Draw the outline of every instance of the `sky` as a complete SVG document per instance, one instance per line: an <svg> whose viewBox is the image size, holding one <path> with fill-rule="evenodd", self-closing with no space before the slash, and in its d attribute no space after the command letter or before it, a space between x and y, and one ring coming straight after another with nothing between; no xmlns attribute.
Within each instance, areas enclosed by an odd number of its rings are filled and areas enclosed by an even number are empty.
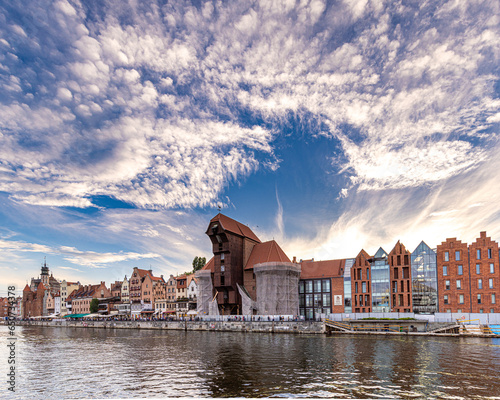
<svg viewBox="0 0 500 400"><path fill-rule="evenodd" d="M497 0L409 1L342 0L182 1L38 1L0 3L0 296L11 283L21 290L32 277L38 277L44 258L56 279L77 280L84 284L121 280L135 268L152 268L155 275L171 276L191 270L194 256L211 257L211 244L205 233L210 219L220 212L249 226L263 241L275 239L290 258L322 260L355 257L362 248L372 255L381 245L388 252L399 239L412 252L422 239L433 248L450 236L470 243L484 230L495 240L500 241L500 4Z"/></svg>

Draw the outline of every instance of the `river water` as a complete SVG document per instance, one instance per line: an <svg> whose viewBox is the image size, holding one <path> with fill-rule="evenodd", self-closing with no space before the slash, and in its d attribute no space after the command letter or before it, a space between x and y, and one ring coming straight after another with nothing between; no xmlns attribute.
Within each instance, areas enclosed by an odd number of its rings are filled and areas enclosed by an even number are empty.
<svg viewBox="0 0 500 400"><path fill-rule="evenodd" d="M16 327L16 393L7 392L7 378L0 388L0 399L43 399L203 397L323 397L346 398L428 398L445 399L468 398L500 398L500 339L471 338L343 335L338 336L180 331L157 331L113 329L31 327ZM0 364L3 377L7 377L8 348L4 345L0 348ZM6 326L1 326L0 331L6 344L8 339Z"/></svg>

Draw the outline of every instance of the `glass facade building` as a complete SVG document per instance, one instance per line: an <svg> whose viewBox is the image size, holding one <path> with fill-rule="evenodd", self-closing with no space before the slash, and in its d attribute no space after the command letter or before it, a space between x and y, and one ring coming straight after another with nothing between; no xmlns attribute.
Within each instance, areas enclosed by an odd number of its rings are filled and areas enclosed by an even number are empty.
<svg viewBox="0 0 500 400"><path fill-rule="evenodd" d="M331 294L331 279L307 279L299 281L299 313L308 320L316 319L322 314L327 314L331 313L331 307L332 303Z"/></svg>
<svg viewBox="0 0 500 400"><path fill-rule="evenodd" d="M390 299L390 267L388 261L388 254L381 248L379 248L372 260L371 265L371 276L372 298L372 312L391 312Z"/></svg>
<svg viewBox="0 0 500 400"><path fill-rule="evenodd" d="M343 278L344 278L344 313L352 313L352 304L351 283L351 269L356 259L346 259Z"/></svg>
<svg viewBox="0 0 500 400"><path fill-rule="evenodd" d="M413 312L418 313L433 313L438 312L438 292L436 252L431 249L426 243L422 241L413 252L411 256L412 282L412 290Z"/></svg>

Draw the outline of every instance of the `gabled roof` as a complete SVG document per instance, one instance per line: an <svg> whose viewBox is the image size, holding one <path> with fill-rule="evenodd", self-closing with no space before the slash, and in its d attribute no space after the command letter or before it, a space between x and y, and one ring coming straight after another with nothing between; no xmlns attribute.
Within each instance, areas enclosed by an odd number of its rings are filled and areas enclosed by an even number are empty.
<svg viewBox="0 0 500 400"><path fill-rule="evenodd" d="M261 263L270 262L290 262L289 258L275 241L271 239L271 241L256 244L253 248L244 270L253 269L254 265Z"/></svg>
<svg viewBox="0 0 500 400"><path fill-rule="evenodd" d="M402 243L398 240L394 247L389 254L389 255L402 254L408 254L410 253Z"/></svg>
<svg viewBox="0 0 500 400"><path fill-rule="evenodd" d="M38 284L37 291L40 290L46 290L46 288L43 283L44 282L41 282Z"/></svg>
<svg viewBox="0 0 500 400"><path fill-rule="evenodd" d="M235 234L248 238L255 241L259 243L261 242L259 238L255 235L251 229L247 226L220 213L210 220L210 226L214 222L219 222L224 230L228 231Z"/></svg>
<svg viewBox="0 0 500 400"><path fill-rule="evenodd" d="M196 284L195 275L196 274L189 274L187 277L187 286L189 286L193 280Z"/></svg>
<svg viewBox="0 0 500 400"><path fill-rule="evenodd" d="M150 270L146 270L137 268L138 275L142 278L143 277L147 275L153 276L152 275L149 271Z"/></svg>
<svg viewBox="0 0 500 400"><path fill-rule="evenodd" d="M208 271L214 272L214 265L215 265L214 261L214 257L213 256L201 270L210 270Z"/></svg>
<svg viewBox="0 0 500 400"><path fill-rule="evenodd" d="M335 259L337 260L313 261L303 261L301 264L301 272L300 279L313 279L324 278L339 277L343 277L343 271L345 264L346 259Z"/></svg>
<svg viewBox="0 0 500 400"><path fill-rule="evenodd" d="M23 290L23 292L27 291L31 291L30 287L29 287L27 283L25 287Z"/></svg>

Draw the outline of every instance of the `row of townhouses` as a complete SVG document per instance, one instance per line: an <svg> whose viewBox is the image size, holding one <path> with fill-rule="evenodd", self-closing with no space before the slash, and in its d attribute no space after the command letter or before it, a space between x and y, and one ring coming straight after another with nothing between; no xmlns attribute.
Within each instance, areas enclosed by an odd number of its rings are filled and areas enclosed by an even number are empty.
<svg viewBox="0 0 500 400"><path fill-rule="evenodd" d="M433 249L423 241L411 252L399 240L389 253L380 247L373 255L362 249L355 257L320 261L290 259L274 240L262 242L248 226L219 213L209 223L206 233L213 245L213 256L199 272L173 277L154 276L152 270L134 268L130 277L113 283L108 288L104 282L94 285L82 285L78 282L59 281L50 274L46 263L42 266L40 278L31 280L31 284L26 286L14 310L23 318L57 315L78 315L90 313L90 305L93 299L99 299L98 315L125 315L131 318L225 314L234 315L299 315L311 320L332 313L408 312L430 314L439 312L460 313L500 313L500 306L496 300L500 294L500 246L483 231L471 245L449 237ZM4 312L6 299L1 300Z"/></svg>

